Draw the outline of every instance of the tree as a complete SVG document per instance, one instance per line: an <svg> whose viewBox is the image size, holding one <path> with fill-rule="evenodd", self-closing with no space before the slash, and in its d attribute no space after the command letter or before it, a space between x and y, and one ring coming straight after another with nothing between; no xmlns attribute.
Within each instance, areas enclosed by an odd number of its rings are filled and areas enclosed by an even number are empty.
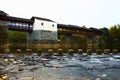
<svg viewBox="0 0 120 80"><path fill-rule="evenodd" d="M107 48L114 49L115 48L120 49L120 25L118 25L120 24L114 25L109 28L110 29L105 28L99 29L107 33L107 35L105 34L100 37L99 42L99 47L102 48L103 46L103 48ZM105 43L105 45L102 44ZM105 46L106 46L107 47L105 47Z"/></svg>
<svg viewBox="0 0 120 80"><path fill-rule="evenodd" d="M119 49L120 48L120 25L118 24L117 25L111 26L111 28L109 29L109 38L110 38L109 43L108 45L111 46L111 49L113 49L113 48L118 48ZM109 45L110 44L110 45Z"/></svg>
<svg viewBox="0 0 120 80"><path fill-rule="evenodd" d="M105 27L103 28L99 29L105 33L99 38L98 42L98 46L100 49L104 49L107 48L107 39L109 42L109 37L108 36L109 32L108 34L109 29Z"/></svg>
<svg viewBox="0 0 120 80"><path fill-rule="evenodd" d="M86 28L85 24L84 26L83 24L82 28Z"/></svg>
<svg viewBox="0 0 120 80"><path fill-rule="evenodd" d="M106 32L107 34L109 29L105 27L104 28L100 28L100 30Z"/></svg>
<svg viewBox="0 0 120 80"><path fill-rule="evenodd" d="M116 39L117 38L119 34L118 35L118 30L117 25L115 25L111 27L109 31L109 36L110 34L111 38Z"/></svg>

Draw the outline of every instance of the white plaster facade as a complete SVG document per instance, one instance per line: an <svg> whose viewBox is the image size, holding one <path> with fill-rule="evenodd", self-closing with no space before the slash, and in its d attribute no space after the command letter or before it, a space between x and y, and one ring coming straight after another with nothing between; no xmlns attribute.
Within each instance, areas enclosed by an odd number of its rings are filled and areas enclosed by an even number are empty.
<svg viewBox="0 0 120 80"><path fill-rule="evenodd" d="M38 18L34 18L33 31L34 32L29 33L28 35L28 39L29 41L33 40L42 41L46 40L44 41L51 41L49 40L53 41L57 41L58 39L57 27L57 23L51 20L45 19L47 20L39 18L38 20Z"/></svg>
<svg viewBox="0 0 120 80"><path fill-rule="evenodd" d="M37 19L36 18L33 26L33 30L38 30L51 31L57 31L57 23L55 22L48 21Z"/></svg>

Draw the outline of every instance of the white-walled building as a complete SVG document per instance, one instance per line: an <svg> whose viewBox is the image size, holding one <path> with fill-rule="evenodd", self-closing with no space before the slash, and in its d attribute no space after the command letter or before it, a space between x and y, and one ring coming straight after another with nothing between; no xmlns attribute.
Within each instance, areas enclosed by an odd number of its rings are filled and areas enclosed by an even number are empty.
<svg viewBox="0 0 120 80"><path fill-rule="evenodd" d="M28 34L28 41L35 41L33 40L38 41L58 41L58 36L57 27L57 23L49 19L41 18L37 17L33 17L30 19L34 21L33 27L33 31L29 33Z"/></svg>

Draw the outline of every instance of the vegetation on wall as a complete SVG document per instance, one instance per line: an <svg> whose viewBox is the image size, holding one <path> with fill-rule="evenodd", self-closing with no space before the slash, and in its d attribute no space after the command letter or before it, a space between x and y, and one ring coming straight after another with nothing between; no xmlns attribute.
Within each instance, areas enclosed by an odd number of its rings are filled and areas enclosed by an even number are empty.
<svg viewBox="0 0 120 80"><path fill-rule="evenodd" d="M22 49L24 52L26 49L27 36L27 32L11 31L10 30L8 34L10 46L11 51L14 52L17 50L15 49Z"/></svg>
<svg viewBox="0 0 120 80"><path fill-rule="evenodd" d="M4 48L4 46L5 48L7 43L9 40L9 47L12 52L13 52L17 51L15 50L19 48L20 49L22 49L22 51L25 51L27 46L27 34L29 33L25 32L13 31L9 31L7 30L7 26L0 25L0 51L3 52ZM99 29L105 32L105 34L103 34L99 39L98 41L99 45L98 43L99 47L97 48L103 49L108 48L113 49L117 48L115 49L120 49L120 25L118 25L120 24L114 25L109 28L106 28L106 27ZM87 49L87 36L83 35L79 35L69 34L65 35L67 34L59 34L59 38L58 43L60 44L59 48L68 49L72 48L75 49L81 48L86 49Z"/></svg>
<svg viewBox="0 0 120 80"><path fill-rule="evenodd" d="M59 38L60 42L59 40L60 46L60 48L66 49L67 50L71 48L74 49L80 49L78 48L86 49L87 47L87 37L84 35L71 35L73 34L69 35L71 34L67 35L59 34Z"/></svg>

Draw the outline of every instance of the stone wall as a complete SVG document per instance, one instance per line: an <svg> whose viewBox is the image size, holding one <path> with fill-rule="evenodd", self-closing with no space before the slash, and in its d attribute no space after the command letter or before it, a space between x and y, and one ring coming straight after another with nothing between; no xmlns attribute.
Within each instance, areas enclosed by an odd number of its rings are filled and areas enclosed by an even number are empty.
<svg viewBox="0 0 120 80"><path fill-rule="evenodd" d="M8 28L7 24L3 23L3 25L0 21L0 52L4 52L4 49L8 47Z"/></svg>
<svg viewBox="0 0 120 80"><path fill-rule="evenodd" d="M58 37L57 32L53 31L49 31L39 30L34 30L33 32L29 33L28 34L28 39L27 37L28 41L32 42L37 41L39 42L44 41L42 42L47 41L57 41L58 39Z"/></svg>

